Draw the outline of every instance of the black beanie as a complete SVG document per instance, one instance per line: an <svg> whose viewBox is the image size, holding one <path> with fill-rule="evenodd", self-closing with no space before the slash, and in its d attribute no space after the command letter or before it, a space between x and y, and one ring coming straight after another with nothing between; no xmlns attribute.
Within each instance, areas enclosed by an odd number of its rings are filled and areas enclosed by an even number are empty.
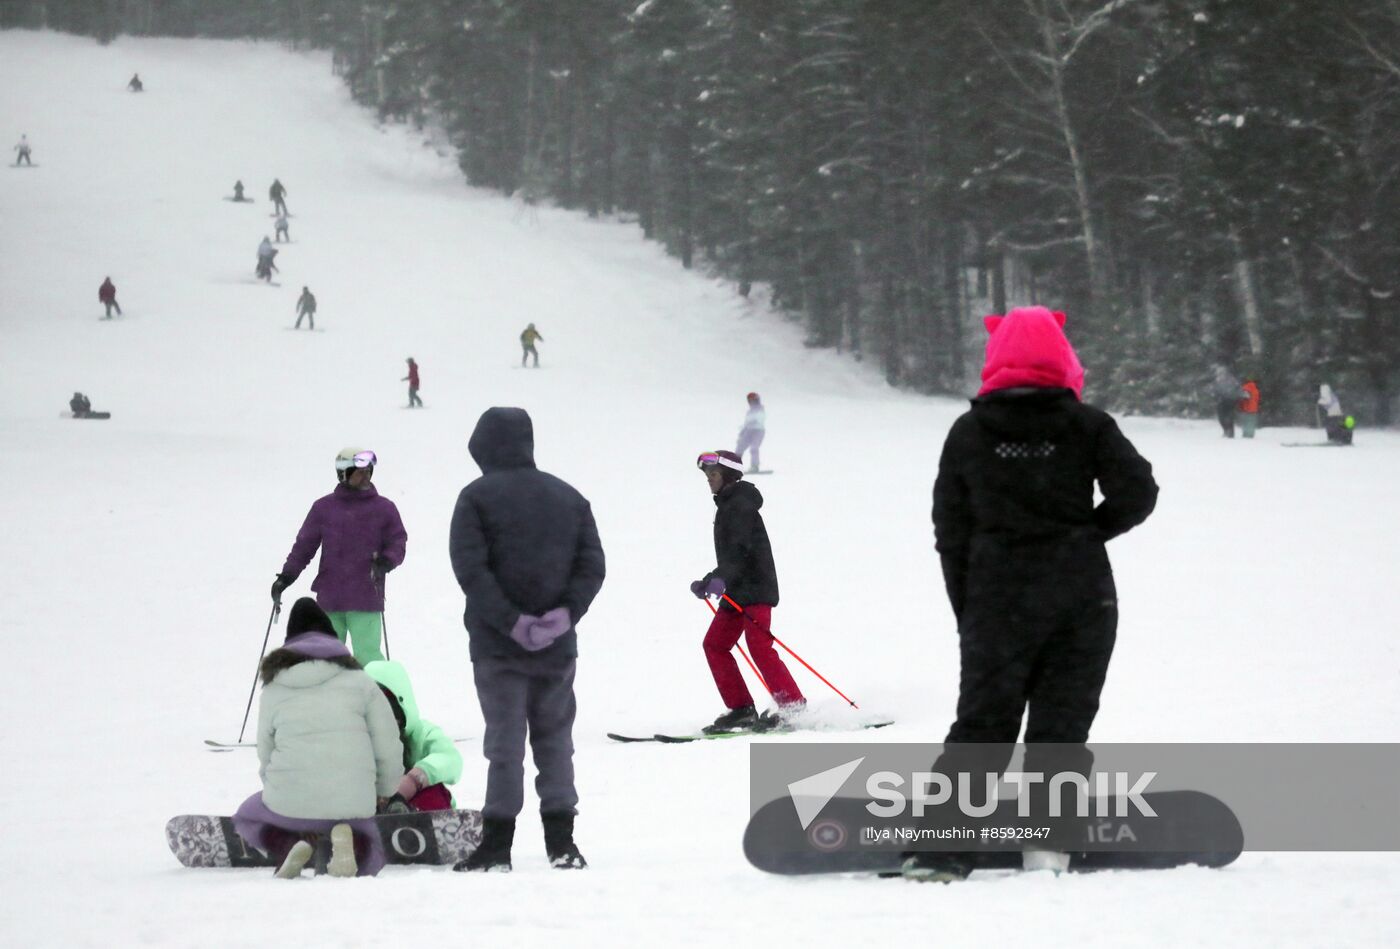
<svg viewBox="0 0 1400 949"><path fill-rule="evenodd" d="M287 624L287 639L306 633L314 632L333 636L337 636L329 617L319 606L315 600L309 597L302 597L295 602L290 612Z"/></svg>

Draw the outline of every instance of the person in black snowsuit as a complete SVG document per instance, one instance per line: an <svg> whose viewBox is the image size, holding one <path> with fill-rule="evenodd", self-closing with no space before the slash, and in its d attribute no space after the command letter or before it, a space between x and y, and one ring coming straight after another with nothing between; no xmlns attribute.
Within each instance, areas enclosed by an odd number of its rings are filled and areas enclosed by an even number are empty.
<svg viewBox="0 0 1400 949"><path fill-rule="evenodd" d="M74 418L86 418L91 412L91 404L89 399L82 392L75 392L70 402L70 409Z"/></svg>
<svg viewBox="0 0 1400 949"><path fill-rule="evenodd" d="M138 74L134 74L128 84L128 89L133 92L142 92L144 88L143 83Z"/></svg>
<svg viewBox="0 0 1400 949"><path fill-rule="evenodd" d="M275 214L284 215L288 213L285 201L286 190L279 179L275 179L269 190L269 197L273 201Z"/></svg>
<svg viewBox="0 0 1400 949"><path fill-rule="evenodd" d="M760 511L764 499L756 487L744 481L741 457L733 451L702 452L696 466L706 475L716 508L713 533L717 566L689 586L692 593L699 598L717 597L721 601L703 640L703 650L726 711L702 730L715 733L746 729L771 729L805 706L805 699L776 650L771 629L773 610L779 602L778 580L769 537ZM746 637L752 659L779 707L779 712L757 713L753 698L731 653L741 637Z"/></svg>
<svg viewBox="0 0 1400 949"><path fill-rule="evenodd" d="M946 590L958 626L961 667L957 713L934 771L947 775L965 771L978 775L1006 770L1025 715L1026 771L1089 773L1093 758L1086 746L1115 641L1118 616L1116 592L1105 543L1143 522L1154 509L1158 492L1151 468L1106 412L1079 402L1084 372L1062 331L1064 316L1036 306L988 318L990 335L981 391L947 435L933 492L933 522ZM904 874L917 879L953 879L970 873L971 864L962 854L925 852L907 855ZM1041 743L1062 743L1071 747L1036 748ZM1104 499L1094 504L1096 483Z"/></svg>
<svg viewBox="0 0 1400 949"><path fill-rule="evenodd" d="M475 683L485 723L483 752L489 763L483 815L483 836L479 848L453 868L458 871L509 869L516 817L523 806L523 767L527 730L538 774L536 784L550 865L563 870L587 866L572 837L578 797L574 783L572 729L576 708L573 686L577 653L576 623L585 615L605 578L605 558L588 500L567 483L535 468L532 421L524 409L495 407L482 413L467 447L483 474L461 490L452 517L449 545L452 567L467 600L464 616Z"/></svg>

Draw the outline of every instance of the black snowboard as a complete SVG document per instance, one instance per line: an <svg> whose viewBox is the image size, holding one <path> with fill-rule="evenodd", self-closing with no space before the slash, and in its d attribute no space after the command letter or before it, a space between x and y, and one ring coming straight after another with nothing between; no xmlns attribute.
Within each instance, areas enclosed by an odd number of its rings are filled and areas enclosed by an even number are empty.
<svg viewBox="0 0 1400 949"><path fill-rule="evenodd" d="M112 418L110 412L103 411L101 412L90 412L80 415L74 415L74 419L88 419L103 420Z"/></svg>
<svg viewBox="0 0 1400 949"><path fill-rule="evenodd" d="M451 810L376 817L388 864L448 864L463 859L480 844L482 816L478 810ZM171 851L183 866L195 868L268 867L277 866L273 860L245 843L234 830L232 818L224 816L183 815L171 818L166 825L166 838Z"/></svg>
<svg viewBox="0 0 1400 949"><path fill-rule="evenodd" d="M1159 816L1073 818L1058 827L1071 839L1081 839L1097 848L1070 852L1070 872L1118 869L1163 869L1193 864L1218 868L1233 862L1243 850L1243 831L1234 813L1222 801L1205 793L1193 791L1148 792L1141 796ZM887 874L899 872L904 850L916 849L912 844L896 839L860 840L862 828L874 826L893 829L897 822L874 819L866 810L868 798L836 797L827 804L804 832L791 798L782 798L766 804L751 818L744 836L744 853L754 866L767 872L788 875L859 872ZM976 869L1021 869L1021 845L1007 842L990 845L975 839L967 842ZM959 825L992 827L1016 827L1015 801L1007 801L991 816L983 819L957 818ZM1103 849L1120 842L1133 849ZM905 818L902 826L915 827L914 818ZM1034 819L1024 819L1021 825L1034 825ZM1099 812L1094 800L1091 813Z"/></svg>

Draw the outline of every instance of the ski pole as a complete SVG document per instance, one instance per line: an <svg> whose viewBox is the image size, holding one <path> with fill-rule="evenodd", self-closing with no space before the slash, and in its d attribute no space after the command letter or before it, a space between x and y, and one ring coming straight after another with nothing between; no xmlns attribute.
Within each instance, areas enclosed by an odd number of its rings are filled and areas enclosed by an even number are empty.
<svg viewBox="0 0 1400 949"><path fill-rule="evenodd" d="M769 692L771 697L773 694L771 688L767 685L766 681L752 660L744 649L742 645L736 642L736 647L747 663L762 686ZM716 607L706 597L705 602L707 606L709 606L713 613L717 615L718 611Z"/></svg>
<svg viewBox="0 0 1400 949"><path fill-rule="evenodd" d="M237 741L242 745L253 698L255 692L261 666L270 637L270 631L280 612L280 600L274 600L259 658L243 721Z"/></svg>
<svg viewBox="0 0 1400 949"><path fill-rule="evenodd" d="M381 629L383 640L385 660L390 660L389 642L387 632L387 609L386 611L387 602L385 578L380 577L376 582L381 598Z"/></svg>
<svg viewBox="0 0 1400 949"><path fill-rule="evenodd" d="M722 598L730 604L756 628L766 633L778 645L843 699L852 707L859 709L858 705L779 639L767 628L749 616L741 606L726 594L721 594Z"/></svg>

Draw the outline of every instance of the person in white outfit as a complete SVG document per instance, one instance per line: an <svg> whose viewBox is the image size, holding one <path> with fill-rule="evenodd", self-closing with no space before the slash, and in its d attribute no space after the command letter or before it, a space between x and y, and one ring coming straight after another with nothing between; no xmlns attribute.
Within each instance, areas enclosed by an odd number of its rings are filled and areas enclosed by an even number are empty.
<svg viewBox="0 0 1400 949"><path fill-rule="evenodd" d="M751 392L747 394L748 408L743 425L739 433L735 452L742 458L746 450L750 451L750 463L748 471L755 472L760 471L760 447L764 439L766 430L766 411L757 392Z"/></svg>
<svg viewBox="0 0 1400 949"><path fill-rule="evenodd" d="M1346 445L1352 443L1352 429L1347 424L1348 419L1341 406L1338 398L1329 385L1324 383L1320 385L1319 397L1317 401L1318 411L1329 442Z"/></svg>

